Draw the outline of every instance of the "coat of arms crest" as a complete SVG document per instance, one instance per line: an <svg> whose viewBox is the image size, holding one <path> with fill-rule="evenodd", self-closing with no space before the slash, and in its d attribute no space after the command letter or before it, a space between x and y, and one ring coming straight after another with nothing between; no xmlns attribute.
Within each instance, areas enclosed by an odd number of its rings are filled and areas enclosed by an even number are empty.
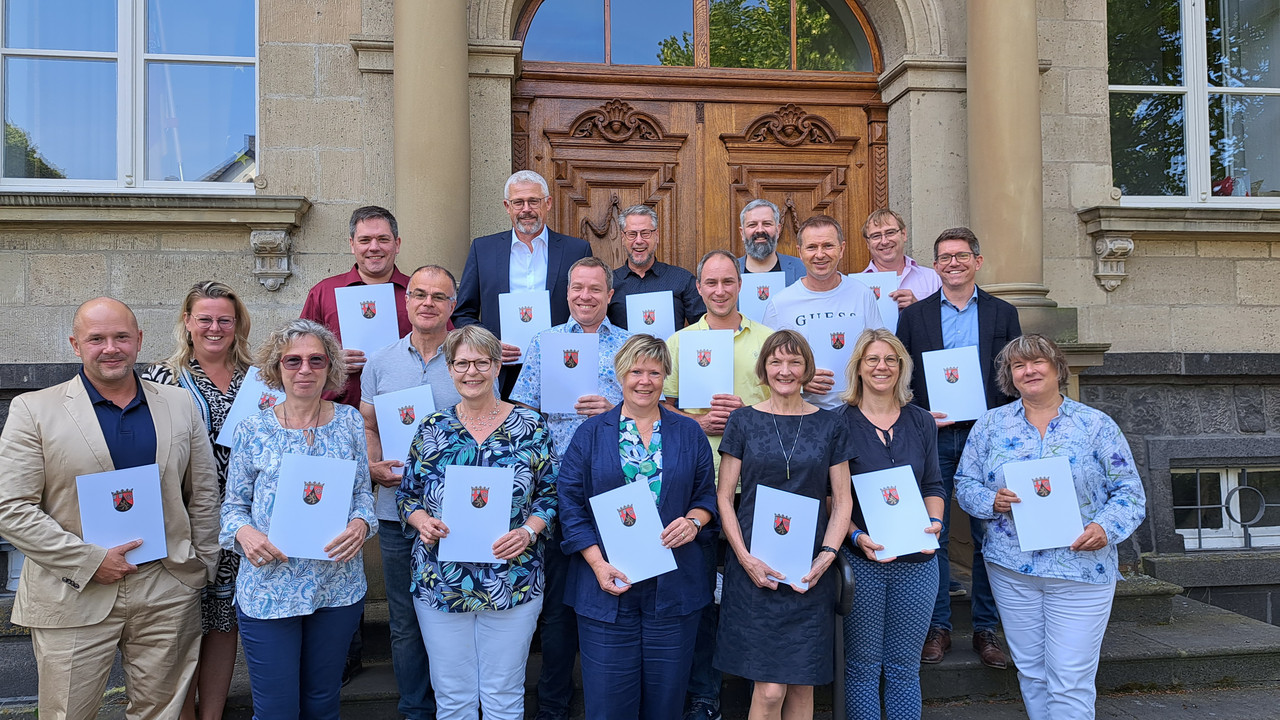
<svg viewBox="0 0 1280 720"><path fill-rule="evenodd" d="M786 535L790 529L791 518L789 516L781 514L775 514L773 529L779 535Z"/></svg>
<svg viewBox="0 0 1280 720"><path fill-rule="evenodd" d="M402 424L407 425L413 424L415 417L415 408L411 405L399 407L399 413Z"/></svg>
<svg viewBox="0 0 1280 720"><path fill-rule="evenodd" d="M701 349L697 351L697 364L702 367L707 367L711 362L711 350L707 349Z"/></svg>
<svg viewBox="0 0 1280 720"><path fill-rule="evenodd" d="M632 505L627 505L618 509L618 513L621 521L624 526L629 527L633 526L637 520L634 508Z"/></svg>
<svg viewBox="0 0 1280 720"><path fill-rule="evenodd" d="M134 506L134 493L132 488L127 488L112 492L113 504L116 511L123 512L127 512Z"/></svg>
<svg viewBox="0 0 1280 720"><path fill-rule="evenodd" d="M876 299L880 301L881 295L881 288L878 286L870 286L869 290L870 289L873 293Z"/></svg>
<svg viewBox="0 0 1280 720"><path fill-rule="evenodd" d="M945 378L948 383L955 383L958 381L959 377L958 367L949 367L944 369Z"/></svg>
<svg viewBox="0 0 1280 720"><path fill-rule="evenodd" d="M314 505L321 501L324 484L317 482L305 482L303 500L307 505Z"/></svg>
<svg viewBox="0 0 1280 720"><path fill-rule="evenodd" d="M564 366L571 369L576 368L579 363L579 350L567 349L564 352Z"/></svg>
<svg viewBox="0 0 1280 720"><path fill-rule="evenodd" d="M521 321L527 323L533 319L533 310L531 306L521 306L519 309L519 316Z"/></svg>
<svg viewBox="0 0 1280 720"><path fill-rule="evenodd" d="M1037 495L1041 497L1047 497L1051 492L1050 478L1046 477L1033 478L1033 486Z"/></svg>
<svg viewBox="0 0 1280 720"><path fill-rule="evenodd" d="M890 486L882 488L882 495L885 503L891 506L897 505L900 501L898 489L894 486Z"/></svg>
<svg viewBox="0 0 1280 720"><path fill-rule="evenodd" d="M845 332L833 332L831 335L831 346L833 349L840 350L845 346Z"/></svg>
<svg viewBox="0 0 1280 720"><path fill-rule="evenodd" d="M363 317L367 319L373 319L376 315L376 302L371 300L369 301L361 301L361 309Z"/></svg>
<svg viewBox="0 0 1280 720"><path fill-rule="evenodd" d="M487 505L489 497L489 488L481 486L473 486L471 489L471 503L473 507L478 509L483 508Z"/></svg>
<svg viewBox="0 0 1280 720"><path fill-rule="evenodd" d="M770 295L770 288L766 285L762 285L757 288L757 296L759 300L764 301L769 299Z"/></svg>
<svg viewBox="0 0 1280 720"><path fill-rule="evenodd" d="M265 391L261 396L258 403L258 408L260 411L275 406L278 401L277 397L273 394Z"/></svg>
<svg viewBox="0 0 1280 720"><path fill-rule="evenodd" d="M649 310L642 310L643 321L645 325L653 325L656 321L656 311L651 309Z"/></svg>

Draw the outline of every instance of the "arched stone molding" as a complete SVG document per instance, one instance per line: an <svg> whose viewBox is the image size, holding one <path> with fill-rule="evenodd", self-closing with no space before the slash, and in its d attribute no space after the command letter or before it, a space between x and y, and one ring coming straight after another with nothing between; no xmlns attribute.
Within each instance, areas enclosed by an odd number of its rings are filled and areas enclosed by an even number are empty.
<svg viewBox="0 0 1280 720"><path fill-rule="evenodd" d="M510 40L515 28L515 22L528 0L469 0L469 37L473 40Z"/></svg>

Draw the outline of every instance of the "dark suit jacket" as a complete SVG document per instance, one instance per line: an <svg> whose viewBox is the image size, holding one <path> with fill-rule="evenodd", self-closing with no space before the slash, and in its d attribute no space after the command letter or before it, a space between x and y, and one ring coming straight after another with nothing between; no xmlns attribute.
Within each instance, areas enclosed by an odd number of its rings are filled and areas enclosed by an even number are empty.
<svg viewBox="0 0 1280 720"><path fill-rule="evenodd" d="M667 617L691 614L703 608L712 598L702 545L713 542L718 533L716 489L711 451L707 437L697 422L661 407L663 472L658 508L663 528L696 507L709 511L713 517L694 540L673 550L678 569L657 577L656 612ZM604 622L615 622L619 598L604 592L579 551L598 544L607 557L587 498L622 486L625 482L619 452L619 430L621 405L591 418L580 427L563 457L557 482L563 551L572 557L563 600L580 615Z"/></svg>
<svg viewBox="0 0 1280 720"><path fill-rule="evenodd" d="M459 284L457 304L451 319L456 327L479 323L496 336L501 337L497 295L510 291L510 265L511 229L506 231L473 239ZM548 260L546 288L550 293L551 326L562 324L570 320L567 300L568 285L567 274L573 263L592 254L590 245L585 241L548 230Z"/></svg>
<svg viewBox="0 0 1280 720"><path fill-rule="evenodd" d="M1022 334L1016 308L1007 302L994 297L979 288L977 293L979 356L988 409L1005 405L1013 400L997 387L993 360L1009 341ZM914 395L913 403L930 410L922 358L924 352L944 349L941 325L941 289L926 298L907 307L900 314L896 333L913 360L912 388Z"/></svg>

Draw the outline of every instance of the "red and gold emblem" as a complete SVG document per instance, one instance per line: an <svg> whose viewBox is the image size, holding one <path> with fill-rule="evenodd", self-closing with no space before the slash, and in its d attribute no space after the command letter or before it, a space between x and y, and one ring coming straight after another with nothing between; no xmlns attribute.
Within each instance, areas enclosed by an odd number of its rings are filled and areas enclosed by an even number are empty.
<svg viewBox="0 0 1280 720"><path fill-rule="evenodd" d="M956 383L959 378L958 367L949 367L944 369L945 378L948 383Z"/></svg>
<svg viewBox="0 0 1280 720"><path fill-rule="evenodd" d="M361 302L361 309L363 317L370 320L376 316L376 302L371 300L372 301L365 301Z"/></svg>
<svg viewBox="0 0 1280 720"><path fill-rule="evenodd" d="M489 497L489 488L481 486L473 486L471 489L471 503L473 507L478 509L483 508L487 505Z"/></svg>
<svg viewBox="0 0 1280 720"><path fill-rule="evenodd" d="M579 351L575 349L566 349L564 352L564 364L566 368L573 369L579 364Z"/></svg>
<svg viewBox="0 0 1280 720"><path fill-rule="evenodd" d="M764 301L769 299L770 295L770 290L769 286L766 285L757 287L757 296L759 300Z"/></svg>
<svg viewBox="0 0 1280 720"><path fill-rule="evenodd" d="M891 506L897 505L900 501L898 489L894 486L890 486L882 488L882 495L885 503Z"/></svg>
<svg viewBox="0 0 1280 720"><path fill-rule="evenodd" d="M399 407L399 413L402 424L407 425L411 425L415 420L415 408L411 405Z"/></svg>
<svg viewBox="0 0 1280 720"><path fill-rule="evenodd" d="M127 512L134 506L134 493L132 488L127 488L112 492L114 509L120 512Z"/></svg>
<svg viewBox="0 0 1280 720"><path fill-rule="evenodd" d="M773 528L776 533L781 536L788 534L790 527L791 519L789 516L781 514L775 514Z"/></svg>
<svg viewBox="0 0 1280 720"><path fill-rule="evenodd" d="M643 310L642 312L643 320L644 324L649 325L653 325L656 320L656 310Z"/></svg>
<svg viewBox="0 0 1280 720"><path fill-rule="evenodd" d="M1033 478L1033 486L1037 495L1041 497L1047 497L1051 492L1050 478L1046 477Z"/></svg>
<svg viewBox="0 0 1280 720"><path fill-rule="evenodd" d="M519 309L519 317L522 322L530 322L533 318L533 310L531 306L521 306Z"/></svg>
<svg viewBox="0 0 1280 720"><path fill-rule="evenodd" d="M881 288L878 286L870 286L870 290L874 293L876 299L879 300L881 297Z"/></svg>
<svg viewBox="0 0 1280 720"><path fill-rule="evenodd" d="M711 350L707 349L701 349L697 351L697 364L702 367L707 367L711 362Z"/></svg>
<svg viewBox="0 0 1280 720"><path fill-rule="evenodd" d="M621 521L624 526L629 527L633 526L636 522L637 519L633 505L628 505L618 509L618 513Z"/></svg>
<svg viewBox="0 0 1280 720"><path fill-rule="evenodd" d="M259 411L275 406L278 401L277 397L273 394L265 391L261 396L258 405Z"/></svg>
<svg viewBox="0 0 1280 720"><path fill-rule="evenodd" d="M315 505L321 500L323 491L324 484L317 482L306 482L304 486L304 492L303 501L308 505Z"/></svg>
<svg viewBox="0 0 1280 720"><path fill-rule="evenodd" d="M845 332L833 332L831 335L831 346L833 349L840 350L845 346Z"/></svg>

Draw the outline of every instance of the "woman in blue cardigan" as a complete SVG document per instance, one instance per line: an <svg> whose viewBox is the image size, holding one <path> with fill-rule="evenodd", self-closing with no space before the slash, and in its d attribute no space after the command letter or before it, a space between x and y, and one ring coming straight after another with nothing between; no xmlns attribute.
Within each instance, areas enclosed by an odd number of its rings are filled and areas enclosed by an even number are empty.
<svg viewBox="0 0 1280 720"><path fill-rule="evenodd" d="M641 333L630 338L615 356L615 369L624 393L622 405L586 421L576 433L562 461L558 488L564 552L572 557L564 600L577 611L586 716L594 719L667 720L681 715L701 610L712 600L701 544L715 542L716 500L712 456L706 435L695 421L660 407L664 377L671 372L671 358L663 341ZM661 543L673 551L678 569L633 584L608 561L588 499L634 481L648 484L662 521Z"/></svg>

